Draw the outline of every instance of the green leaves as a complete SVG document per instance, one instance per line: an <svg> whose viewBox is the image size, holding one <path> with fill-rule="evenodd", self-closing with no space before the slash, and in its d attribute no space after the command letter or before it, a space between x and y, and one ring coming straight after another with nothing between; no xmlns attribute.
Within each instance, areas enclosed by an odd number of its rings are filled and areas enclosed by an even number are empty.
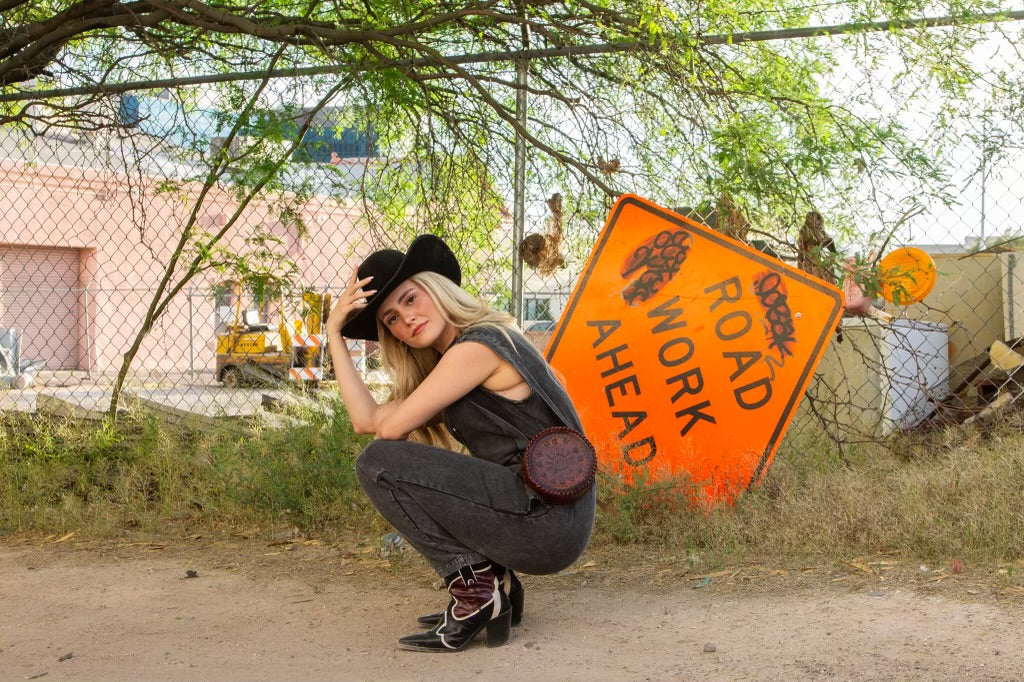
<svg viewBox="0 0 1024 682"><path fill-rule="evenodd" d="M983 36L969 16L990 9L989 3L960 1L947 10L964 23L934 30L904 22L932 10L916 0L857 0L826 7L765 0L714 0L698 4L667 0L617 0L469 3L452 0L272 0L253 6L232 1L176 3L173 13L143 4L109 2L100 10L84 0L13 3L0 29L12 38L0 50L0 83L35 94L44 81L69 86L142 80L142 85L178 83L168 90L183 114L163 131L143 130L163 142L158 151L180 165L160 189L181 197L177 184L193 180L231 192L240 202L291 195L282 222L300 226L301 205L315 195L362 203L361 224L376 244L402 244L421 231L443 234L470 257L472 286L495 289L512 251L507 242L517 138L526 145L528 203L538 204L556 191L566 196L565 245L583 254L614 196L632 191L669 206L699 206L730 195L760 229L783 242L790 241L807 211L820 208L831 228L863 241L873 234L852 234L866 205L880 218L926 196L944 201L943 134L969 113L976 73L966 52ZM312 137L324 145L352 130L364 134L369 161L355 177L317 152ZM884 107L907 111L931 92L942 92L933 139L916 140ZM894 19L893 31L852 37L792 38L783 30L833 24L838 34L857 30L849 22ZM52 116L65 122L107 104L99 89L90 101L50 99ZM220 263L214 232L192 246L200 263ZM519 63L526 68L526 124L518 122ZM875 91L875 70L896 69L883 94ZM887 202L878 201L879 184L896 186ZM6 120L25 122L26 112L11 106ZM196 117L206 107L209 130L203 133ZM534 227L544 224L543 210L530 209ZM1010 75L1006 101L1022 89ZM319 103L327 113L307 115Z"/></svg>

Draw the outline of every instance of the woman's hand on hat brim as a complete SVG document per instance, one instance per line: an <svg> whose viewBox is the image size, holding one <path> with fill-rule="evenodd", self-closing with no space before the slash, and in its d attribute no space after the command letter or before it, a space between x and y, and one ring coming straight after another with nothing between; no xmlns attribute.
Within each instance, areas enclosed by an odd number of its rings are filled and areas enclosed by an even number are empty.
<svg viewBox="0 0 1024 682"><path fill-rule="evenodd" d="M340 332L341 328L350 315L366 307L368 300L377 290L363 288L372 280L372 276L357 280L357 275L354 271L348 285L338 298L327 319L327 330Z"/></svg>

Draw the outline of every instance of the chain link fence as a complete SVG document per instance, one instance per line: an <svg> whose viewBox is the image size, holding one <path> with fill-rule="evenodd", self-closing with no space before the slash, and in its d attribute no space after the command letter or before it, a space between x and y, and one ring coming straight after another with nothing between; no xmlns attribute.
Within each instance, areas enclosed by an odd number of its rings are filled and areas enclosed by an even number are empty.
<svg viewBox="0 0 1024 682"><path fill-rule="evenodd" d="M323 347L323 310L367 253L382 247L404 247L413 236L428 230L444 235L467 268L467 287L506 310L518 301L522 327L543 349L568 299L602 221L585 212L575 213L570 190L527 183L523 191L524 239L515 236L513 164L494 163L469 214L407 199L418 175L444 170L409 168L366 121L350 120L329 101L322 108L298 108L284 90L263 93L262 112L287 111L273 136L260 137L244 126L236 91L192 87L101 98L51 114L43 103L29 125L0 127L0 407L6 410L47 411L97 417L111 409L112 389L123 380L123 402L134 400L176 414L239 415L262 411L266 394L329 383L330 369ZM819 219L788 227L751 221L736 236L837 284L873 303L875 311L844 316L790 432L823 432L836 443L879 442L899 431L985 418L1016 401L1024 324L1024 258L1020 256L1021 132L1012 113L980 107L943 132L945 147L937 163L944 203L900 203L915 191L893 179L821 201ZM869 115L902 119L908 135L929 146L939 106L908 109L887 87L902 77L894 62L872 72L846 71L848 81L828 81L836 99ZM878 272L880 258L905 245L922 250L935 265L935 285L921 301L900 305L886 300L857 271ZM831 225L829 209L844 203L905 208L898 218ZM711 197L705 208L668 205L725 232L734 210ZM373 344L353 343L349 348L368 381L386 389ZM996 51L1014 46L1014 39L996 32L986 38ZM521 293L514 269L523 262Z"/></svg>

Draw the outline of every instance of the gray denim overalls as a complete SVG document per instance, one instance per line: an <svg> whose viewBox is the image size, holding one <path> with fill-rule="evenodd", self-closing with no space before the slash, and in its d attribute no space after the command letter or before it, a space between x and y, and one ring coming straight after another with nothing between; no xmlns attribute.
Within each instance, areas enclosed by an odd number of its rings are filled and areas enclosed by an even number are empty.
<svg viewBox="0 0 1024 682"><path fill-rule="evenodd" d="M519 458L531 437L545 427L561 425L582 429L577 415L565 390L539 352L519 332L508 331L509 340L497 327L482 325L465 330L453 343L476 342L486 345L515 368L532 388L530 396L520 401L507 399L478 386L441 413L451 433L471 451L471 456L404 440L374 440L360 455L356 464L357 475L371 502L396 529L443 577L486 559L516 571L535 574L554 573L572 564L584 551L592 532L597 491L593 489L573 504L548 505L522 481Z"/></svg>

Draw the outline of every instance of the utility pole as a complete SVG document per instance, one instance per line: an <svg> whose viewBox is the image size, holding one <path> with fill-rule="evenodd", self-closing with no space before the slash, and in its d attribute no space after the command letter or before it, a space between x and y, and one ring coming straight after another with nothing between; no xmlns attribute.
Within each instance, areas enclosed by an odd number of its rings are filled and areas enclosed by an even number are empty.
<svg viewBox="0 0 1024 682"><path fill-rule="evenodd" d="M521 327L523 319L523 287L522 260L520 254L520 246L524 238L525 228L525 189L526 167L526 143L521 132L517 129L515 147L513 214L511 304L512 308L511 312ZM516 61L517 86L516 105L516 119L521 130L525 130L528 122L527 107L528 59L520 57ZM524 51L529 49L529 28L525 21L526 12L525 3L520 3L521 14L524 20L521 26L522 46Z"/></svg>

